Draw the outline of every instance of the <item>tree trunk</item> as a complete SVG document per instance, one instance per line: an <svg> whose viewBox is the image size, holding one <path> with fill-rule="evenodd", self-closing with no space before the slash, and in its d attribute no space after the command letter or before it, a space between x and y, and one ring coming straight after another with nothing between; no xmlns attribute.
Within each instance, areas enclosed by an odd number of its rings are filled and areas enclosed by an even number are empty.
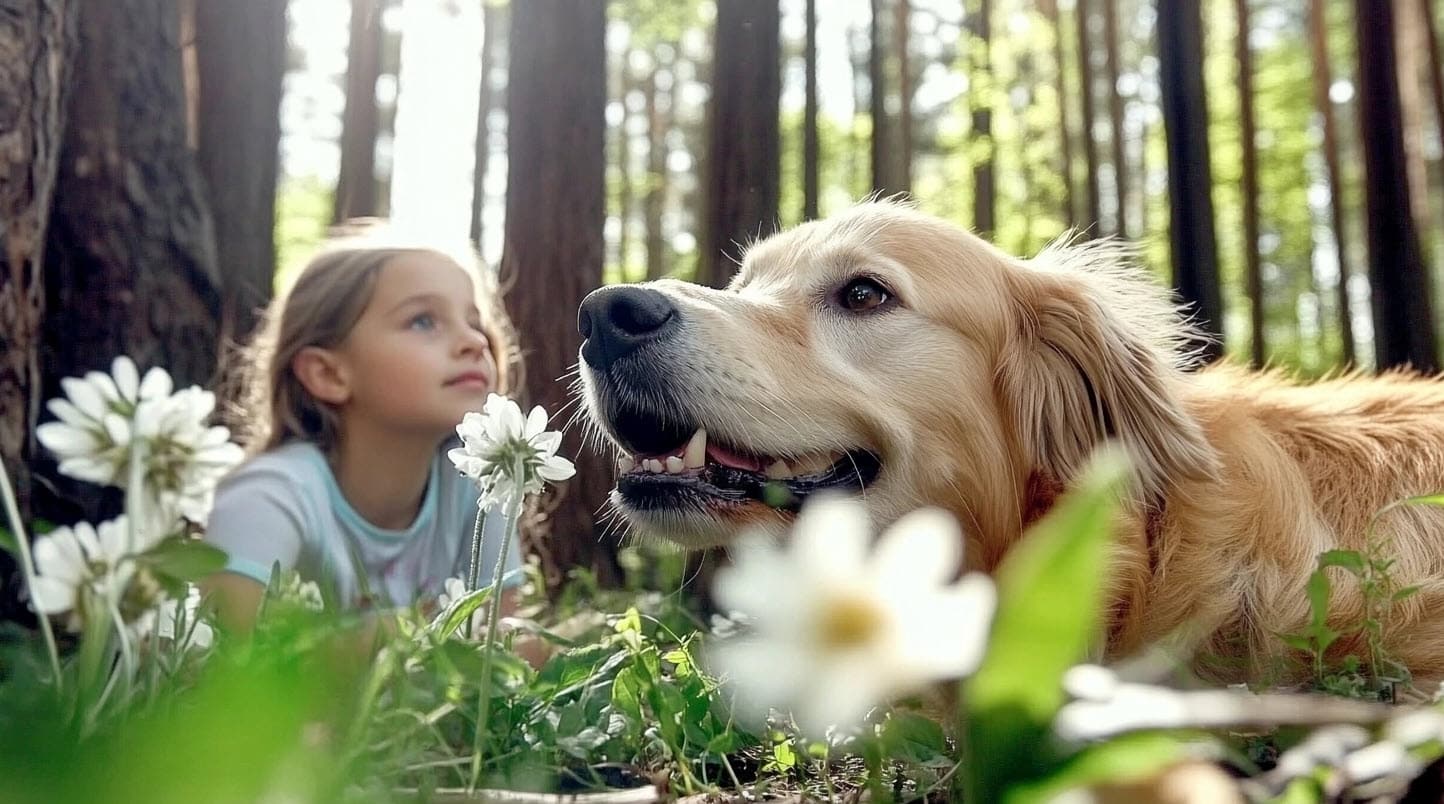
<svg viewBox="0 0 1444 804"><path fill-rule="evenodd" d="M60 160L66 113L66 94L77 46L76 24L80 6L78 2L37 3L32 0L0 0L0 462L15 486L22 518L28 521L31 511L31 461L36 447L32 438L41 403L40 337L44 306L46 236ZM19 599L18 566L8 551L0 551L0 620L32 622L33 616ZM11 525L4 517L0 519L8 531Z"/></svg>
<svg viewBox="0 0 1444 804"><path fill-rule="evenodd" d="M1246 286L1250 302L1251 346L1251 362L1256 367L1262 367L1266 359L1265 324L1267 307L1264 295L1259 252L1258 174L1254 104L1252 55L1249 40L1250 25L1249 0L1235 0L1237 27L1235 46L1238 75L1239 112L1242 165L1242 212Z"/></svg>
<svg viewBox="0 0 1444 804"><path fill-rule="evenodd" d="M116 355L129 354L141 367L164 366L180 385L209 384L215 379L222 286L215 250L215 237L195 156L187 146L186 105L181 66L178 6L170 0L114 0L85 5L80 17L80 41L45 262L46 315L43 327L43 392L48 398L59 393L59 379L107 367ZM116 513L118 500L95 487L53 475L53 461L36 461L37 472L50 475L49 489L35 491L36 515L65 523L80 516L92 520Z"/></svg>
<svg viewBox="0 0 1444 804"><path fill-rule="evenodd" d="M667 114L661 109L658 98L657 69L649 75L646 87L646 112L648 123L648 181L644 204L646 248L646 279L650 281L661 278L665 272L667 246L663 226L663 212L669 181L668 172L666 135L670 127L670 115L673 94L669 92ZM675 73L672 73L672 86L675 93Z"/></svg>
<svg viewBox="0 0 1444 804"><path fill-rule="evenodd" d="M198 0L195 13L198 78L198 158L215 227L217 264L222 278L222 342L242 342L250 334L260 311L270 299L275 265L275 207L280 129L279 113L286 60L286 0Z"/></svg>
<svg viewBox="0 0 1444 804"><path fill-rule="evenodd" d="M1125 115L1124 100L1119 88L1120 65L1117 5L1120 0L1102 0L1105 26L1106 74L1108 80L1112 154L1116 200L1115 232L1121 237L1128 238L1127 211L1128 184L1125 145Z"/></svg>
<svg viewBox="0 0 1444 804"><path fill-rule="evenodd" d="M1336 303L1345 365L1350 366L1356 364L1356 358L1348 283L1351 274L1347 233L1344 220L1342 171L1340 166L1339 145L1332 103L1329 94L1332 81L1327 39L1327 25L1325 0L1310 0L1309 14L1310 42L1313 64L1313 87L1314 99L1322 120L1324 153L1330 196L1331 225L1338 262L1338 283L1336 289Z"/></svg>
<svg viewBox="0 0 1444 804"><path fill-rule="evenodd" d="M604 4L566 0L527 0L512 6L509 45L508 127L509 171L501 284L511 289L505 300L527 355L525 396L527 405L540 404L556 417L568 403L566 384L558 380L574 368L581 340L572 321L583 296L601 284L604 254L606 57L604 43L606 21ZM613 545L602 543L594 515L603 509L611 479L607 460L578 459L576 476L555 487L540 504L546 515L528 533L530 546L540 554L550 583L559 583L570 567L591 567L604 585L617 585L622 577ZM567 431L560 453L577 457L583 447L579 427Z"/></svg>
<svg viewBox="0 0 1444 804"><path fill-rule="evenodd" d="M883 44L883 0L870 0L871 14L871 24L869 28L870 44L868 55L868 63L870 114L872 125L871 150L871 174L873 192L879 194L887 194L896 189L890 186L891 176L888 168L890 152L890 128L886 110L885 55Z"/></svg>
<svg viewBox="0 0 1444 804"><path fill-rule="evenodd" d="M377 189L375 175L375 147L379 130L379 116L375 94L376 83L380 75L383 35L380 16L386 0L351 0L345 103L342 119L341 156L333 209L333 222L377 214Z"/></svg>
<svg viewBox="0 0 1444 804"><path fill-rule="evenodd" d="M1423 144L1424 116L1420 74L1424 66L1421 58L1427 50L1427 43L1422 33L1423 26L1405 24L1396 28L1396 50L1401 111L1403 122L1405 161L1415 225L1421 236L1421 247L1426 248L1427 226L1431 216L1428 211L1428 173ZM1396 6L1404 13L1417 4L1411 0L1404 0Z"/></svg>
<svg viewBox="0 0 1444 804"><path fill-rule="evenodd" d="M990 27L991 0L978 0L977 9L972 28L976 41L971 45L973 86L980 87L982 91L970 91L971 119L975 161L973 165L974 213L974 228L979 236L990 239L995 229L995 149L991 131L991 110L996 94L992 79Z"/></svg>
<svg viewBox="0 0 1444 804"><path fill-rule="evenodd" d="M817 24L816 0L805 0L805 92L803 134L803 220L813 220L819 218L819 170L820 150L818 126L818 105L817 50L816 42Z"/></svg>
<svg viewBox="0 0 1444 804"><path fill-rule="evenodd" d="M1412 212L1403 141L1402 115L1397 78L1392 4L1355 0L1355 21L1357 36L1360 138L1364 152L1366 219L1376 360L1379 368L1408 365L1424 371L1437 371L1436 339L1429 284Z"/></svg>
<svg viewBox="0 0 1444 804"><path fill-rule="evenodd" d="M1059 113L1060 169L1064 187L1065 223L1071 230L1076 224L1076 208L1073 173L1071 124L1069 110L1069 95L1064 71L1065 57L1060 17L1057 0L1040 0L1040 4L1053 32L1053 52Z"/></svg>
<svg viewBox="0 0 1444 804"><path fill-rule="evenodd" d="M618 215L619 223L616 256L619 274L623 281L632 281L628 271L628 256L631 244L630 232L635 195L632 180L632 146L630 124L633 116L628 103L628 97L635 87L626 56L623 54L620 67L620 92L622 115L620 123L616 130L616 159L618 186Z"/></svg>
<svg viewBox="0 0 1444 804"><path fill-rule="evenodd" d="M1078 65L1079 71L1083 142L1086 169L1087 209L1087 219L1083 222L1085 229L1091 230L1099 225L1101 218L1101 194L1098 175L1099 161L1096 142L1093 131L1096 118L1094 102L1094 78L1091 60L1091 50L1089 30L1091 13L1089 0L1076 0L1075 13L1078 41ZM1159 16L1163 16L1162 8L1168 6L1172 0L1160 0ZM1196 4L1197 0L1184 0Z"/></svg>
<svg viewBox="0 0 1444 804"><path fill-rule="evenodd" d="M723 287L734 272L734 245L753 242L776 226L778 213L780 136L778 118L780 87L779 7L777 0L725 0L718 5L712 94L708 104L709 131L704 238L700 276L714 287Z"/></svg>
<svg viewBox="0 0 1444 804"><path fill-rule="evenodd" d="M898 74L899 98L897 133L898 141L894 162L897 178L897 191L911 193L912 144L913 128L912 106L913 86L909 54L909 40L910 0L895 0L894 44Z"/></svg>
<svg viewBox="0 0 1444 804"><path fill-rule="evenodd" d="M1199 0L1160 0L1157 28L1163 120L1167 145L1171 257L1175 286L1207 338L1193 345L1207 361L1219 358L1223 352L1221 328L1224 314L1218 272L1214 214L1211 196L1212 183L1203 74L1202 28Z"/></svg>
<svg viewBox="0 0 1444 804"><path fill-rule="evenodd" d="M1425 40L1427 51L1430 94L1435 116L1435 123L1442 143L1444 140L1444 73L1441 73L1441 56L1438 36L1430 0L1417 0L1417 8L1421 18L1421 33Z"/></svg>
<svg viewBox="0 0 1444 804"><path fill-rule="evenodd" d="M470 239L479 253L482 247L483 219L486 193L485 183L490 153L489 117L493 107L493 97L491 77L495 53L496 35L501 22L497 7L493 3L483 1L482 8L483 38L480 56L481 69L476 137L474 148L473 181L470 227Z"/></svg>

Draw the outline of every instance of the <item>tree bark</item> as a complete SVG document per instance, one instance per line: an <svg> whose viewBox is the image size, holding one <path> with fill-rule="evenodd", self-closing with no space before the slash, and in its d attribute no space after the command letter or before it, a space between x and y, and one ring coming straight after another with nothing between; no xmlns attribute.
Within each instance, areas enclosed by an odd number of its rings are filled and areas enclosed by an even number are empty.
<svg viewBox="0 0 1444 804"><path fill-rule="evenodd" d="M1171 257L1175 285L1182 299L1190 305L1194 318L1206 338L1192 344L1205 360L1215 360L1223 354L1222 325L1224 313L1219 281L1214 216L1211 194L1212 183L1203 74L1202 28L1199 0L1160 0L1157 27L1163 119L1167 144Z"/></svg>
<svg viewBox="0 0 1444 804"><path fill-rule="evenodd" d="M872 126L871 149L871 172L873 193L886 194L896 188L890 187L891 177L888 167L890 150L890 127L886 109L885 54L883 43L883 0L870 0L871 14L871 24L869 28L870 45L868 53L869 101Z"/></svg>
<svg viewBox="0 0 1444 804"><path fill-rule="evenodd" d="M44 305L46 235L56 183L66 114L66 94L76 50L79 3L66 0L0 0L0 459L19 496L21 518L28 521L31 513L31 460L36 448L32 436L41 407L40 339ZM17 564L8 552L0 550L0 620L31 621L33 616L18 597ZM0 524L10 531L10 523L0 516Z"/></svg>
<svg viewBox="0 0 1444 804"><path fill-rule="evenodd" d="M566 384L558 380L574 368L581 340L574 324L574 313L585 294L601 284L604 254L606 57L604 43L606 21L604 4L566 0L527 0L512 7L509 46L508 126L509 170L501 284L511 289L505 300L526 354L526 405L540 404L556 417L568 403ZM607 460L577 459L577 475L550 490L540 504L541 517L528 530L529 545L540 554L550 583L559 583L569 567L591 567L602 584L615 585L622 580L613 545L601 542L595 515L602 510L612 481ZM567 430L560 453L577 457L583 446L579 427Z"/></svg>
<svg viewBox="0 0 1444 804"><path fill-rule="evenodd" d="M711 96L708 106L709 130L705 224L700 276L715 288L724 286L734 271L735 245L753 242L776 226L778 213L780 136L778 118L780 69L779 7L777 0L723 0L717 8L715 57Z"/></svg>
<svg viewBox="0 0 1444 804"><path fill-rule="evenodd" d="M631 249L630 233L635 194L632 179L632 164L633 158L630 125L633 116L627 98L636 86L624 53L620 66L620 92L622 116L616 131L616 154L618 174L618 212L619 224L616 259L622 281L631 281L628 270L628 254Z"/></svg>
<svg viewBox="0 0 1444 804"><path fill-rule="evenodd" d="M1064 186L1065 223L1071 230L1076 224L1076 205L1073 175L1072 142L1072 128L1069 111L1069 95L1064 71L1065 57L1060 17L1057 0L1040 0L1040 4L1053 32L1053 56L1059 112L1060 170Z"/></svg>
<svg viewBox="0 0 1444 804"><path fill-rule="evenodd" d="M375 147L380 125L375 90L381 69L383 33L380 16L386 0L351 0L345 103L342 116L341 157L333 209L333 222L377 214L377 185L375 177Z"/></svg>
<svg viewBox="0 0 1444 804"><path fill-rule="evenodd" d="M221 336L225 342L241 342L250 334L260 311L270 299L275 263L275 207L280 129L279 113L286 60L286 0L198 0L196 7L196 55L198 70L198 157L215 226L217 264L222 278Z"/></svg>
<svg viewBox="0 0 1444 804"><path fill-rule="evenodd" d="M1330 197L1331 226L1338 260L1338 283L1336 287L1336 304L1345 366L1353 366L1356 362L1353 326L1348 286L1350 271L1349 245L1344 219L1342 173L1340 163L1338 138L1332 103L1329 93L1332 84L1331 69L1327 40L1327 25L1325 0L1310 0L1309 12L1310 44L1314 66L1313 75L1313 88L1314 100L1322 119L1324 153Z"/></svg>
<svg viewBox="0 0 1444 804"><path fill-rule="evenodd" d="M658 71L654 70L647 80L646 111L648 123L648 182L644 202L644 214L646 245L646 279L650 281L661 278L665 272L667 248L663 224L663 210L669 184L666 136L669 129L676 73L671 74L673 90L668 93L667 113L661 108L657 83Z"/></svg>
<svg viewBox="0 0 1444 804"><path fill-rule="evenodd" d="M1125 147L1125 116L1124 99L1119 88L1120 65L1119 46L1119 26L1117 10L1118 0L1102 0L1105 26L1106 76L1108 80L1112 154L1116 200L1115 232L1121 237L1127 238L1129 230L1127 223L1128 174Z"/></svg>
<svg viewBox="0 0 1444 804"><path fill-rule="evenodd" d="M972 32L976 40L970 47L974 87L980 87L982 91L970 91L972 137L976 161L973 165L974 211L974 228L978 235L985 238L991 237L995 229L995 148L991 130L991 112L996 93L993 84L991 58L991 0L978 0L977 10L973 20Z"/></svg>
<svg viewBox="0 0 1444 804"><path fill-rule="evenodd" d="M1421 34L1424 38L1427 50L1427 61L1431 101L1434 108L1435 121L1439 136L1444 138L1444 72L1441 72L1441 56L1438 35L1430 0L1417 0L1416 4L1421 20Z"/></svg>
<svg viewBox="0 0 1444 804"><path fill-rule="evenodd" d="M1429 284L1412 210L1403 142L1403 128L1397 75L1392 4L1355 0L1355 23L1357 34L1360 138L1364 154L1366 218L1376 361L1379 368L1409 365L1423 371L1436 371L1439 367Z"/></svg>
<svg viewBox="0 0 1444 804"><path fill-rule="evenodd" d="M907 193L911 193L911 172L913 157L912 139L913 135L913 122L912 109L913 85L909 53L910 29L910 0L895 0L894 45L898 76L899 97L897 133L897 144L895 161L897 190Z"/></svg>
<svg viewBox="0 0 1444 804"><path fill-rule="evenodd" d="M819 218L819 171L820 149L818 126L818 106L817 47L816 43L817 25L816 0L805 0L805 89L803 135L803 220L813 220Z"/></svg>
<svg viewBox="0 0 1444 804"><path fill-rule="evenodd" d="M1238 31L1235 38L1242 164L1242 214L1246 286L1250 300L1251 362L1256 367L1264 366L1266 358L1265 325L1267 309L1262 279L1259 248L1259 223L1258 200L1259 191L1254 104L1252 55L1249 40L1250 25L1249 0L1234 0Z"/></svg>
<svg viewBox="0 0 1444 804"><path fill-rule="evenodd" d="M79 24L80 40L45 262L46 314L42 331L43 393L48 397L59 394L59 379L107 367L116 355L129 354L141 368L164 366L180 385L210 384L215 378L222 286L215 250L215 237L195 156L187 144L185 91L182 78L178 6L169 0L114 0L84 5ZM116 513L118 500L95 487L54 476L51 461L36 461L37 472L51 476L43 494L37 487L35 513L51 521L94 520Z"/></svg>
<svg viewBox="0 0 1444 804"><path fill-rule="evenodd" d="M1078 67L1079 71L1083 142L1086 172L1087 218L1083 223L1086 230L1098 226L1101 219L1101 194L1098 175L1099 161L1097 145L1093 132L1096 116L1094 101L1094 76L1091 61L1091 48L1089 30L1091 13L1089 0L1076 0L1075 13L1078 41ZM1170 0L1160 0L1159 17L1163 16L1162 8L1170 4Z"/></svg>
<svg viewBox="0 0 1444 804"><path fill-rule="evenodd" d="M491 78L495 54L496 34L501 22L501 14L493 3L484 1L482 5L483 37L480 57L481 69L476 137L474 149L473 182L470 227L470 238L478 252L482 249L483 219L486 192L485 183L490 153L489 117L494 105Z"/></svg>

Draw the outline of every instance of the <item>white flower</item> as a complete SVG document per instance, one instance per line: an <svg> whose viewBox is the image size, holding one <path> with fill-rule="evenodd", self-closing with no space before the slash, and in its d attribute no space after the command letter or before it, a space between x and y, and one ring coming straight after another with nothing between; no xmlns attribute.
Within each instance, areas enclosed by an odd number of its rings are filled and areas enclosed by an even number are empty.
<svg viewBox="0 0 1444 804"><path fill-rule="evenodd" d="M444 590L438 597L437 601L438 611L443 612L453 603L468 594L464 579L454 577L446 580L443 585ZM478 636L485 633L486 627L486 606L478 606L470 618L470 629L463 627L458 629L464 634Z"/></svg>
<svg viewBox="0 0 1444 804"><path fill-rule="evenodd" d="M450 450L448 456L460 472L476 480L481 490L479 503L484 509L497 502L540 491L545 482L557 482L571 477L576 471L571 461L556 455L562 437L560 432L545 430L548 418L546 411L538 405L524 419L518 404L507 398L491 393L481 413L468 412L456 430L462 441L462 447Z"/></svg>
<svg viewBox="0 0 1444 804"><path fill-rule="evenodd" d="M37 439L57 457L61 474L98 484L127 487L131 451L142 444L145 489L154 517L164 520L182 516L200 523L208 514L216 481L244 457L240 448L231 442L228 428L204 424L216 406L214 394L195 385L172 394L173 381L163 368L151 368L141 380L132 359L121 355L112 363L112 374L90 371L84 379L66 378L61 381L66 397L49 400L48 407L58 420L38 426Z"/></svg>
<svg viewBox="0 0 1444 804"><path fill-rule="evenodd" d="M293 570L283 575L277 587L276 598L293 604L304 610L316 612L323 611L325 606L323 596L316 582L312 580L303 580L299 574Z"/></svg>
<svg viewBox="0 0 1444 804"><path fill-rule="evenodd" d="M153 632L159 637L172 640L176 639L178 630L183 640L181 650L202 649L210 647L214 640L214 631L211 625L199 616L200 592L196 586L187 584L187 592L183 603L168 597L159 605L158 620L156 609L150 609L132 626L132 630L138 637Z"/></svg>
<svg viewBox="0 0 1444 804"><path fill-rule="evenodd" d="M122 516L96 526L83 522L70 527L61 527L36 539L34 553L37 575L31 588L32 604L37 613L52 615L75 610L86 602L81 590L88 590L94 599L118 599L124 592L135 571L134 562L127 560L131 552L127 550L127 518ZM150 534L141 532L135 552L142 552L159 541ZM77 631L82 620L77 610L68 620L68 627Z"/></svg>
<svg viewBox="0 0 1444 804"><path fill-rule="evenodd" d="M740 705L759 712L768 707L791 710L799 726L810 735L822 738L830 727L854 725L875 705L933 682L972 674L983 657L996 600L992 579L975 572L951 583L961 558L962 537L953 517L937 509L923 509L907 515L886 531L872 550L867 512L859 501L824 498L805 507L792 532L790 548L779 548L757 536L743 541L735 552L735 565L718 573L713 592L720 606L748 616L754 625L752 636L720 642L710 653L714 668L736 687Z"/></svg>

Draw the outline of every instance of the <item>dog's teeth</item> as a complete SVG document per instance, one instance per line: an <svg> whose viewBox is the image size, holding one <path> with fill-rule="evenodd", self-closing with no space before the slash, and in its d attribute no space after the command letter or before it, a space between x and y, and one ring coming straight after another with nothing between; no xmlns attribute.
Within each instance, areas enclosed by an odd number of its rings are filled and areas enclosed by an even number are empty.
<svg viewBox="0 0 1444 804"><path fill-rule="evenodd" d="M665 462L665 468L668 474L680 474L684 468L684 463L681 457L674 456L669 456Z"/></svg>
<svg viewBox="0 0 1444 804"><path fill-rule="evenodd" d="M793 464L792 471L797 475L811 475L825 471L833 465L834 461L829 455L813 455L801 459Z"/></svg>
<svg viewBox="0 0 1444 804"><path fill-rule="evenodd" d="M646 459L643 464L644 470L653 473L662 473L664 468L660 460L656 459Z"/></svg>
<svg viewBox="0 0 1444 804"><path fill-rule="evenodd" d="M636 466L636 461L630 456L624 455L618 457L616 462L617 466L618 474L625 474L631 472Z"/></svg>
<svg viewBox="0 0 1444 804"><path fill-rule="evenodd" d="M685 469L702 468L705 463L707 436L706 430L698 429L693 435L686 446L682 460L682 464Z"/></svg>
<svg viewBox="0 0 1444 804"><path fill-rule="evenodd" d="M786 462L780 459L765 468L765 476L771 479L787 479L793 476Z"/></svg>

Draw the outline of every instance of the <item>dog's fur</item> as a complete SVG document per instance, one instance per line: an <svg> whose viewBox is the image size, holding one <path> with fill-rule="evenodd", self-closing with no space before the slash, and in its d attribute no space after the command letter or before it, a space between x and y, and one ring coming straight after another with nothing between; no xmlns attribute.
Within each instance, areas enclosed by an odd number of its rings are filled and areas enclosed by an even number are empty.
<svg viewBox="0 0 1444 804"><path fill-rule="evenodd" d="M1305 586L1319 552L1333 548L1363 550L1373 514L1402 497L1444 491L1444 382L1402 372L1375 377L1352 374L1308 385L1226 366L1190 373L1182 349L1190 330L1166 290L1128 263L1126 248L1111 244L1057 245L1028 261L1006 255L964 230L898 203L865 203L831 219L802 225L755 244L725 292L668 280L651 285L675 301L689 323L657 367L693 393L695 412L712 431L771 456L864 446L882 457L882 474L863 496L879 525L923 504L945 507L963 522L969 567L992 571L1027 528L1067 489L1094 448L1109 438L1121 444L1134 463L1137 492L1118 529L1108 653L1117 657L1164 638L1186 632L1202 657L1197 666L1215 679L1277 680L1300 669L1276 635L1302 629L1309 617ZM1384 643L1425 684L1444 680L1444 510L1401 506L1378 522L1397 581L1422 588L1393 609ZM694 543L724 541L748 524L778 522L777 513L755 506L665 519L629 511L636 525ZM896 306L873 315L848 313L828 303L845 283L860 274L876 278L896 296ZM1358 585L1336 574L1330 612L1336 628L1363 620ZM1362 637L1337 644L1335 653L1362 651Z"/></svg>

